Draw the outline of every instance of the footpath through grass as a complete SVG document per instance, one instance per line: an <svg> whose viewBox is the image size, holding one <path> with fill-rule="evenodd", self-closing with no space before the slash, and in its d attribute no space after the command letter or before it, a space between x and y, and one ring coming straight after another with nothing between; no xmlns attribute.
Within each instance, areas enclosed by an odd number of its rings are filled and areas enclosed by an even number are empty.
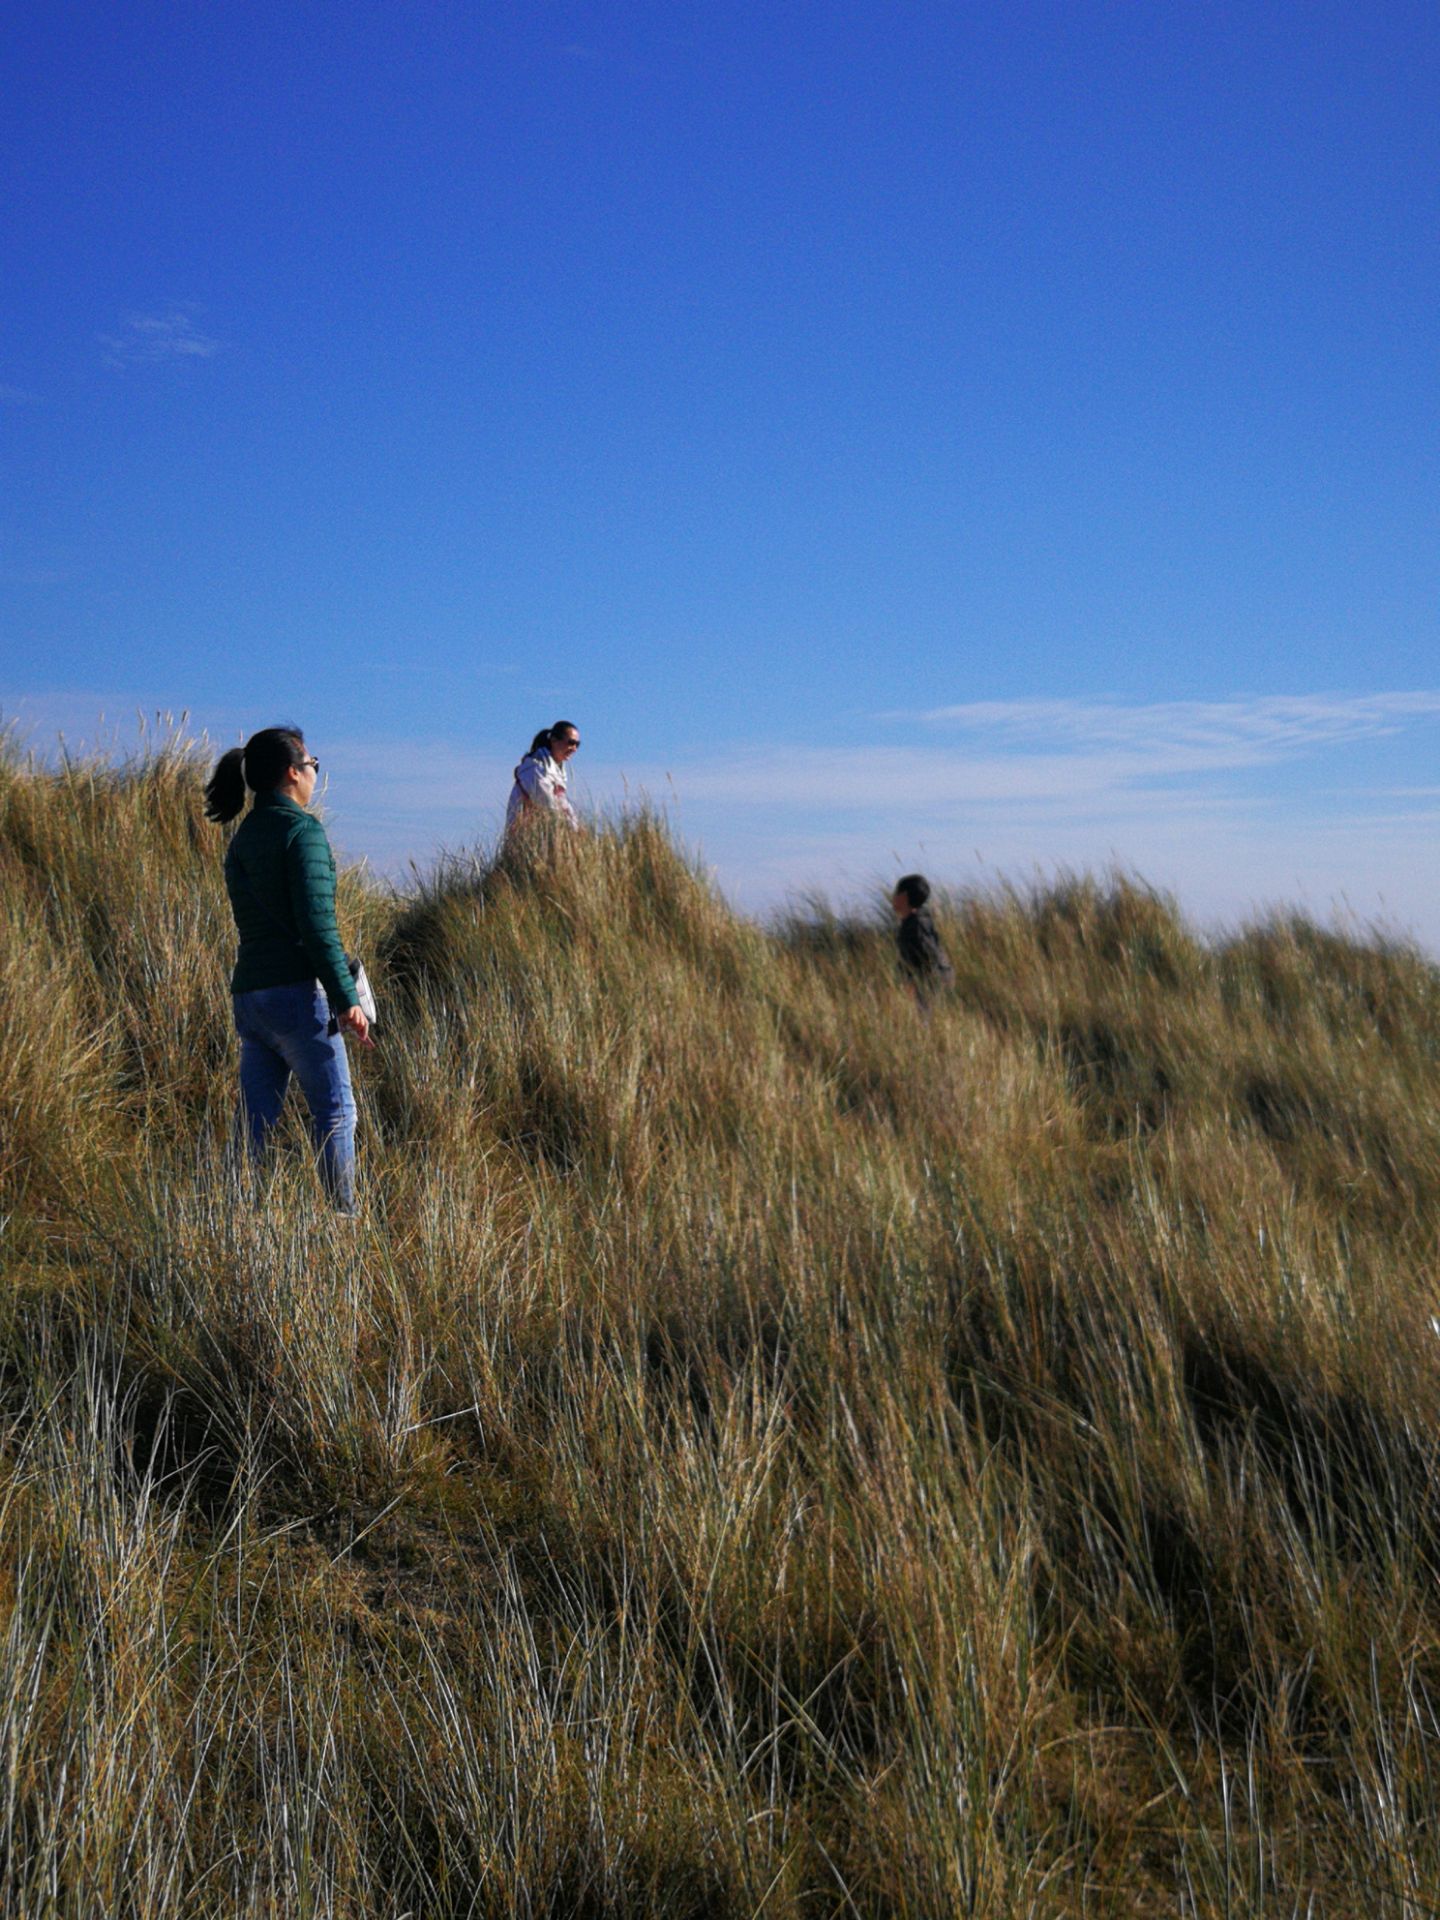
<svg viewBox="0 0 1440 1920"><path fill-rule="evenodd" d="M237 1190L225 1154L235 1089L221 832L200 819L198 764L179 749L121 768L0 763L0 1724L0 1912L41 1916L813 1916L1426 1915L1440 1911L1440 1338L1440 974L1413 950L1277 920L1218 945L1198 941L1168 902L1127 881L966 898L940 914L958 985L927 1023L895 978L888 930L814 915L769 934L735 918L647 815L524 860L453 862L405 898L345 876L341 913L384 1002L379 1048L357 1059L365 1211L355 1223L325 1213L297 1122L258 1206Z"/></svg>

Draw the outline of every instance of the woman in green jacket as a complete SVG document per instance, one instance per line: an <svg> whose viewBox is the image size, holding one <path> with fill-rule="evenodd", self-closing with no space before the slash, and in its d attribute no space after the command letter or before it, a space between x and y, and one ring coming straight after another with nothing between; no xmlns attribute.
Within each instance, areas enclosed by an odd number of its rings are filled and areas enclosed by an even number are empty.
<svg viewBox="0 0 1440 1920"><path fill-rule="evenodd" d="M242 812L248 788L255 800L225 852L225 879L240 942L231 984L240 1055L242 1130L253 1162L259 1160L278 1117L292 1073L305 1095L324 1185L338 1211L355 1211L354 1103L343 1037L348 1032L363 1044L372 1044L335 920L335 861L323 826L309 811L319 766L298 728L263 729L222 757L205 789L207 818L226 823Z"/></svg>

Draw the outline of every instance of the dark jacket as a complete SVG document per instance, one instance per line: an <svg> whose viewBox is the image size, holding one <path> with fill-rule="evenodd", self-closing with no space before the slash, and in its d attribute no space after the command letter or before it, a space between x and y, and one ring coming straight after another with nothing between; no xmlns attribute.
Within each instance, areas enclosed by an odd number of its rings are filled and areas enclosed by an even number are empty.
<svg viewBox="0 0 1440 1920"><path fill-rule="evenodd" d="M896 935L902 969L915 985L927 989L951 984L954 977L953 969L927 908L919 908L899 922Z"/></svg>
<svg viewBox="0 0 1440 1920"><path fill-rule="evenodd" d="M319 979L335 1015L359 1003L339 934L335 914L336 867L328 839L320 821L290 799L273 792L257 795L249 812L233 836L225 856L225 880L239 936L239 950L231 984L234 993Z"/></svg>

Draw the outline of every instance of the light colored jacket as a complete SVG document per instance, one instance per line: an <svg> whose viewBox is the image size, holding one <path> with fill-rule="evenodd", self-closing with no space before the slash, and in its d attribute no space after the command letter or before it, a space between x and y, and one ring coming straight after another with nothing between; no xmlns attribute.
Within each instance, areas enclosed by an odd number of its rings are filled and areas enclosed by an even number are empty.
<svg viewBox="0 0 1440 1920"><path fill-rule="evenodd" d="M565 770L545 748L525 756L515 770L514 781L506 812L506 832L511 831L527 819L542 815L557 816L573 828L578 827L578 819L568 799Z"/></svg>

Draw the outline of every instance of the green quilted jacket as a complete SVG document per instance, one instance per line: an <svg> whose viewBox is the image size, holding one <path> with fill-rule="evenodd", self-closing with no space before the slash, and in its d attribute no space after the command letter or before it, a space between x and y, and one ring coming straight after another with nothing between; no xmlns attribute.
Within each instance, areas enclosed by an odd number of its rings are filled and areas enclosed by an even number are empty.
<svg viewBox="0 0 1440 1920"><path fill-rule="evenodd" d="M319 979L336 1015L359 1003L340 939L335 914L336 868L328 838L319 820L288 798L273 792L256 795L251 809L229 842L224 864L225 880L239 936L239 950L231 984L234 993Z"/></svg>

